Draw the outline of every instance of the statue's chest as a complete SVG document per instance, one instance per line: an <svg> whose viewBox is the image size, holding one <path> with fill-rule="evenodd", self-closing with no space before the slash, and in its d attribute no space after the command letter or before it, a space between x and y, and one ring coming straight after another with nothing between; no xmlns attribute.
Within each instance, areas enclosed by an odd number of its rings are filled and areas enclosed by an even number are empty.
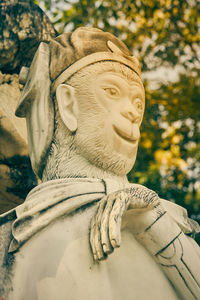
<svg viewBox="0 0 200 300"><path fill-rule="evenodd" d="M134 238L130 232L125 228L122 233L122 246L105 260L99 263L94 263L89 244L89 225L91 217L94 213L95 207L91 206L83 211L79 211L69 216L61 218L47 227L27 242L15 256L16 262L14 270L13 287L13 292L8 299L23 300L21 299L37 300L76 300L80 299L95 300L106 299L111 300L115 299L119 300L124 299L129 300L140 299L144 300L155 299L177 299L172 289L164 275L148 253Z"/></svg>

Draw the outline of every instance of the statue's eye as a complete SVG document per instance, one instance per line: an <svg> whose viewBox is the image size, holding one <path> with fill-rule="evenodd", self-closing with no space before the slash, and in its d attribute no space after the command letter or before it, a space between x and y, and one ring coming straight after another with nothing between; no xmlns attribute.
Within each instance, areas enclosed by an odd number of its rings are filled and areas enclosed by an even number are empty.
<svg viewBox="0 0 200 300"><path fill-rule="evenodd" d="M142 101L138 98L137 97L134 101L134 105L137 110L137 111L142 112L143 110L143 105Z"/></svg>
<svg viewBox="0 0 200 300"><path fill-rule="evenodd" d="M104 90L106 93L107 94L110 96L114 97L118 97L119 95L119 91L115 88L104 88Z"/></svg>

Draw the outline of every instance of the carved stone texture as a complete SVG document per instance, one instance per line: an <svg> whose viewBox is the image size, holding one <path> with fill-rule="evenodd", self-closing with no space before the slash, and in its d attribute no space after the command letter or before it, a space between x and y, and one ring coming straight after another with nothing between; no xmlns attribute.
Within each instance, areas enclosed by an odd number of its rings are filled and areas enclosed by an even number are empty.
<svg viewBox="0 0 200 300"><path fill-rule="evenodd" d="M18 73L22 65L29 66L32 59L38 46L41 41L49 42L51 38L56 36L55 30L48 18L41 9L30 0L26 1L18 0L1 0L0 3L0 68L3 72L7 73L16 72Z"/></svg>

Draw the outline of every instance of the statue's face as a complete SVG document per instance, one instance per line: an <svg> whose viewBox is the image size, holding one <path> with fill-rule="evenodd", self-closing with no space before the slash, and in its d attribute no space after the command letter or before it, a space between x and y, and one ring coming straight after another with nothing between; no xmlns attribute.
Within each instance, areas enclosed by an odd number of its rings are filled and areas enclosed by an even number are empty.
<svg viewBox="0 0 200 300"><path fill-rule="evenodd" d="M140 135L139 127L142 121L144 110L145 102L143 89L141 87L137 82L130 82L124 77L112 72L108 72L99 76L98 75L94 88L94 95L99 104L105 109L107 116L105 119L105 123L106 133L108 140L112 145L113 149L114 150L127 156L131 158L137 150L138 143Z"/></svg>
<svg viewBox="0 0 200 300"><path fill-rule="evenodd" d="M81 152L89 161L101 168L109 170L118 175L125 175L130 171L134 164L136 156L140 134L139 128L141 124L143 116L145 104L145 97L143 85L140 79L134 80L130 80L121 74L114 72L104 72L103 74L99 74L87 81L87 92L79 90L77 94L79 111L78 124L78 129L76 135L75 140L78 145Z"/></svg>

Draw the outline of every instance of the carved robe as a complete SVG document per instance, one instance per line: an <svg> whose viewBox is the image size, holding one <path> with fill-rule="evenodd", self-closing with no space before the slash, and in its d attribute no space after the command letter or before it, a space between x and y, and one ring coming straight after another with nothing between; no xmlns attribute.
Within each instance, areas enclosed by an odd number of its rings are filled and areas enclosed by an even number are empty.
<svg viewBox="0 0 200 300"><path fill-rule="evenodd" d="M129 300L145 300L149 299L160 300L169 300L183 299L173 288L174 283L171 284L151 255L135 238L128 225L131 219L129 210L129 216L124 215L122 227L122 242L120 248L115 250L107 259L98 263L94 262L89 243L89 228L91 218L95 212L97 203L105 194L109 194L125 187L112 180L84 179L76 179L62 179L50 181L39 185L29 193L25 202L14 210L1 216L0 221L4 224L0 225L0 231L8 236L12 226L12 233L9 239L4 239L4 246L2 246L2 270L1 274L2 286L6 281L7 291L1 286L1 296L9 300L37 300L76 300L80 299L95 300L119 300L124 299ZM184 216L183 209L165 200L161 200L167 212L176 223L189 234L191 229ZM188 299L200 299L192 296L190 287L186 287L185 293L188 293ZM173 279L176 280L176 273Z"/></svg>

